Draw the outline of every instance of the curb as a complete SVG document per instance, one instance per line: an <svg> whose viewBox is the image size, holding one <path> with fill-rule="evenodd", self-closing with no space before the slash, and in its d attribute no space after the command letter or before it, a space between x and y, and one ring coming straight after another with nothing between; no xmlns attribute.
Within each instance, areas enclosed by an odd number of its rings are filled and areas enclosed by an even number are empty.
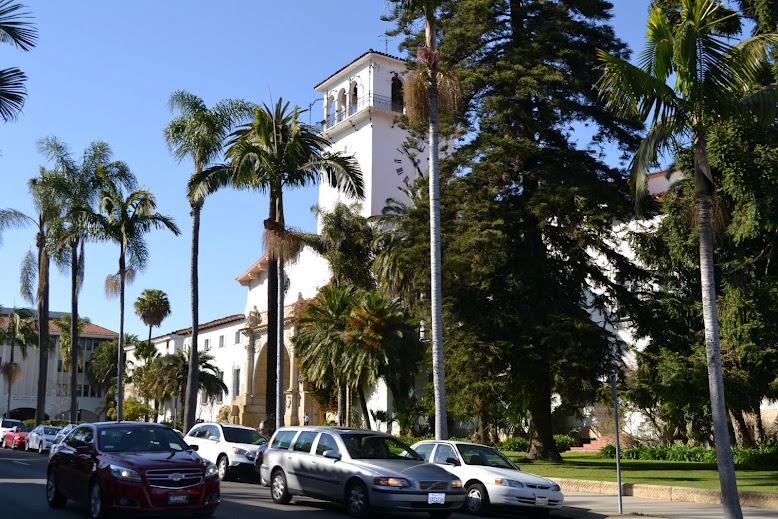
<svg viewBox="0 0 778 519"><path fill-rule="evenodd" d="M705 504L721 504L721 494L719 490L644 484L622 483L622 495L661 500ZM564 478L552 478L554 482L558 483L563 491L588 493L593 494L618 495L618 484L613 482L568 479ZM739 492L741 506L778 510L778 494L754 492Z"/></svg>

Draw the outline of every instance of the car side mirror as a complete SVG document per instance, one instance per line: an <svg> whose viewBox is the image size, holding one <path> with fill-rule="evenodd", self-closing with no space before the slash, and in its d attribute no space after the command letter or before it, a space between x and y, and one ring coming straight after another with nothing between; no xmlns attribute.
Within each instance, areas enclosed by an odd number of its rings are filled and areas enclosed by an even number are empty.
<svg viewBox="0 0 778 519"><path fill-rule="evenodd" d="M83 446L78 446L76 449L76 454L82 455L87 454L91 454L93 451L93 447L90 445L81 445Z"/></svg>
<svg viewBox="0 0 778 519"><path fill-rule="evenodd" d="M341 454L336 450L325 450L323 454L324 457L332 459L339 460L342 458Z"/></svg>
<svg viewBox="0 0 778 519"><path fill-rule="evenodd" d="M460 466L460 463L458 459L452 457L448 457L447 459L446 457L445 463L450 464L456 466Z"/></svg>
<svg viewBox="0 0 778 519"><path fill-rule="evenodd" d="M199 450L199 446L197 445L188 445L189 449L190 449L194 451L198 451Z"/></svg>

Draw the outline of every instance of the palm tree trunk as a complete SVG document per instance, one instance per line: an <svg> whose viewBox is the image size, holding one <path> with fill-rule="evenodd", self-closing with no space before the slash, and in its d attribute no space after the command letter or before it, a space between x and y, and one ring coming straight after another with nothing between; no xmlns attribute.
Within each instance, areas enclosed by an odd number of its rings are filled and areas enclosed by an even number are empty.
<svg viewBox="0 0 778 519"><path fill-rule="evenodd" d="M284 276L284 257L281 251L277 255L278 288L277 286L277 315L276 330L277 334L276 365L276 430L284 425L284 413L285 409L283 384L284 376L283 370L284 362L284 287L285 283ZM276 192L277 230L281 235L284 230L283 194L280 189ZM279 250L283 249L279 244Z"/></svg>
<svg viewBox="0 0 778 519"><path fill-rule="evenodd" d="M363 416L364 426L367 429L372 429L372 427L368 408L367 407L367 400L364 391L362 383L360 383L357 390L360 400L361 411Z"/></svg>
<svg viewBox="0 0 778 519"><path fill-rule="evenodd" d="M70 412L70 423L76 424L78 419L77 369L79 340L78 323L78 240L75 240L71 247L71 329L70 333L71 341L70 383L71 389Z"/></svg>
<svg viewBox="0 0 778 519"><path fill-rule="evenodd" d="M49 345L49 272L50 259L45 248L45 236L42 231L37 238L38 254L38 289L37 294L38 328L39 372L38 377L35 424L39 425L45 418L47 381L48 377Z"/></svg>
<svg viewBox="0 0 778 519"><path fill-rule="evenodd" d="M719 334L714 273L713 248L709 195L704 194L697 196L698 210L698 220L700 240L700 262L704 326L712 417L724 516L728 519L742 519L742 515L736 481L734 464L727 424L727 414L725 400ZM695 145L695 156L699 153ZM695 178L699 173L695 172Z"/></svg>
<svg viewBox="0 0 778 519"><path fill-rule="evenodd" d="M125 271L125 253L124 246L122 246L119 265L120 285L119 300L120 298L120 311L119 336L117 358L117 422L123 421L123 357L124 335L124 311Z"/></svg>
<svg viewBox="0 0 778 519"><path fill-rule="evenodd" d="M192 323L192 338L189 362L188 377L187 381L183 420L184 432L188 432L195 424L197 397L199 382L198 377L199 373L198 360L198 288L199 284L198 273L198 261L200 214L202 206L202 200L192 203L192 234L191 257L191 301Z"/></svg>
<svg viewBox="0 0 778 519"><path fill-rule="evenodd" d="M7 419L11 417L11 394L12 390L13 376L9 376L8 379L8 383L6 415ZM14 344L12 341L10 344L10 360L9 364L14 365Z"/></svg>
<svg viewBox="0 0 778 519"><path fill-rule="evenodd" d="M342 381L338 381L338 399L337 422L337 426L345 426L344 412L346 405L346 385Z"/></svg>
<svg viewBox="0 0 778 519"><path fill-rule="evenodd" d="M268 306L267 323L266 370L267 377L265 406L266 412L266 420L275 412L276 404L276 395L277 335L277 328L275 324L278 318L278 265L277 258L271 256L269 260L268 275ZM277 217L277 201L276 190L271 187L270 194L269 215L264 224L266 231L270 231L275 228Z"/></svg>
<svg viewBox="0 0 778 519"><path fill-rule="evenodd" d="M755 412L754 419L755 417L755 430L756 440L757 444L762 444L765 440L765 433L761 414L761 410L757 405Z"/></svg>
<svg viewBox="0 0 778 519"><path fill-rule="evenodd" d="M435 418L435 436L438 441L448 439L446 402L445 401L443 343L442 331L441 288L441 258L439 168L438 152L439 146L438 121L437 84L437 61L432 62L429 72L430 120L429 127L430 165L429 183L430 201L431 288L431 317L433 380L434 384ZM434 34L431 40L434 46Z"/></svg>

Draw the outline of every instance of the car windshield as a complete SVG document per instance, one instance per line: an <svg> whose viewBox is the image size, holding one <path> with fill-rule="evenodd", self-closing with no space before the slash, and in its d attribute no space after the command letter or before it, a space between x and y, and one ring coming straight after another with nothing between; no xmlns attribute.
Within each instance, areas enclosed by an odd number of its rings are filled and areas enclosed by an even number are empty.
<svg viewBox="0 0 778 519"><path fill-rule="evenodd" d="M424 461L418 454L405 444L396 438L389 436L365 434L355 434L342 434L341 436L349 452L352 459L408 459Z"/></svg>
<svg viewBox="0 0 778 519"><path fill-rule="evenodd" d="M267 439L258 432L256 430L245 428L223 426L223 430L225 441L231 443L238 443L260 445L266 443Z"/></svg>
<svg viewBox="0 0 778 519"><path fill-rule="evenodd" d="M467 445L457 444L457 448L466 465L477 465L516 470L520 470L518 467L499 451L490 447L475 445Z"/></svg>
<svg viewBox="0 0 778 519"><path fill-rule="evenodd" d="M43 430L43 434L46 435L56 435L60 430L60 428L54 427L44 427Z"/></svg>
<svg viewBox="0 0 778 519"><path fill-rule="evenodd" d="M6 428L10 428L16 426L22 425L22 422L17 420L11 419L2 419L0 422L0 427Z"/></svg>
<svg viewBox="0 0 778 519"><path fill-rule="evenodd" d="M17 426L15 430L15 432L19 433L23 432L28 433L32 431L33 427L27 426Z"/></svg>
<svg viewBox="0 0 778 519"><path fill-rule="evenodd" d="M172 429L157 427L148 427L128 426L103 429L99 430L99 449L105 452L165 452L186 450L190 448Z"/></svg>

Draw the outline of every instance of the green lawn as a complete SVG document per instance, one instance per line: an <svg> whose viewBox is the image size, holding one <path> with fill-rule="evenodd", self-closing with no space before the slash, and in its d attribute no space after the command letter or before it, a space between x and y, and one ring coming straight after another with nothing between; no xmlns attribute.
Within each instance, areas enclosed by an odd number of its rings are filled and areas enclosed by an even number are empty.
<svg viewBox="0 0 778 519"><path fill-rule="evenodd" d="M716 464L704 463L634 460L621 460L622 482L661 485L683 486L712 489L720 488ZM508 456L519 464L523 470L551 478L562 478L617 482L615 459L598 459L594 453L563 453L563 462L536 461L532 462L523 459L523 453L507 452ZM778 493L778 467L763 467L737 467L736 472L739 491Z"/></svg>

